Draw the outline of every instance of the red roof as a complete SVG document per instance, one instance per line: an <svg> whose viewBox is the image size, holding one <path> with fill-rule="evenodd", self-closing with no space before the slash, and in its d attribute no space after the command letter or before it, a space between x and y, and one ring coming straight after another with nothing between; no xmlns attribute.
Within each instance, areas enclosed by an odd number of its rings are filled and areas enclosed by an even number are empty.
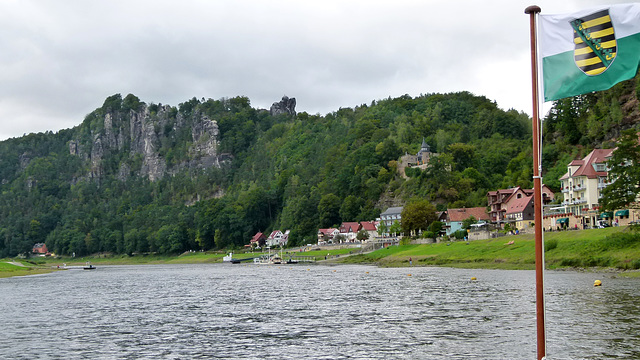
<svg viewBox="0 0 640 360"><path fill-rule="evenodd" d="M344 222L340 227L340 229L339 229L341 233L356 232L359 230L360 224L357 222Z"/></svg>
<svg viewBox="0 0 640 360"><path fill-rule="evenodd" d="M466 219L472 216L477 220L491 220L487 212L485 207L476 207L474 208L469 208L449 209L447 210L448 218L450 222L461 222Z"/></svg>
<svg viewBox="0 0 640 360"><path fill-rule="evenodd" d="M323 234L328 235L332 233L338 229L332 228L328 228L326 229L319 229L318 232Z"/></svg>
<svg viewBox="0 0 640 360"><path fill-rule="evenodd" d="M506 211L506 214L518 213L522 213L533 199L533 196L528 196L517 199L514 199L508 203L508 207Z"/></svg>
<svg viewBox="0 0 640 360"><path fill-rule="evenodd" d="M595 149L581 160L575 160L570 163L569 166L579 166L579 168L571 174L568 172L563 176L559 179L568 179L569 177L584 176L588 178L596 178L599 176L607 176L607 171L597 172L592 164L603 163L607 162L607 158L611 156L614 149Z"/></svg>
<svg viewBox="0 0 640 360"><path fill-rule="evenodd" d="M375 223L368 221L364 221L359 223L362 225L362 229L366 230L367 231L377 231Z"/></svg>
<svg viewBox="0 0 640 360"><path fill-rule="evenodd" d="M261 232L257 232L251 240L250 242L252 243L257 242L262 238L264 239L265 238L263 233Z"/></svg>

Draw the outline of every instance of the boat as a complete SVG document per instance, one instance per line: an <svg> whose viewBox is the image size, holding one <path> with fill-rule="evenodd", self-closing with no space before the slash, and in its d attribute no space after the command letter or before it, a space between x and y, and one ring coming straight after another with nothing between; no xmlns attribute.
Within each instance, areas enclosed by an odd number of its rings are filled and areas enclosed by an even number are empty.
<svg viewBox="0 0 640 360"><path fill-rule="evenodd" d="M232 262L233 264L233 253L230 252L229 254L223 257L223 262Z"/></svg>
<svg viewBox="0 0 640 360"><path fill-rule="evenodd" d="M97 268L91 264L89 263L91 262L87 262L86 266L83 267L84 270L94 270Z"/></svg>

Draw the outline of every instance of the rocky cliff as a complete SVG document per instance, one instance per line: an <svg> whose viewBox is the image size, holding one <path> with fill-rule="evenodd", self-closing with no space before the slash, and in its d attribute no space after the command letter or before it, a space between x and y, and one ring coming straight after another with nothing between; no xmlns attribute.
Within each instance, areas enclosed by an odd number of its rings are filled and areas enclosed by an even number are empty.
<svg viewBox="0 0 640 360"><path fill-rule="evenodd" d="M231 159L228 155L220 156L218 152L219 140L219 132L217 122L196 111L187 116L168 105L149 105L142 103L134 109L103 108L92 115L92 121L85 125L90 125L89 139L80 138L69 141L69 152L87 161L89 170L85 177L98 180L108 173L113 172L121 181L130 176L142 176L154 181L183 170L203 169L213 167L220 167ZM175 145L181 148L187 148L184 152L176 155Z"/></svg>
<svg viewBox="0 0 640 360"><path fill-rule="evenodd" d="M274 116L282 114L288 114L294 116L296 115L295 107L296 107L296 98L290 98L285 95L280 102L274 102L270 109L270 115Z"/></svg>

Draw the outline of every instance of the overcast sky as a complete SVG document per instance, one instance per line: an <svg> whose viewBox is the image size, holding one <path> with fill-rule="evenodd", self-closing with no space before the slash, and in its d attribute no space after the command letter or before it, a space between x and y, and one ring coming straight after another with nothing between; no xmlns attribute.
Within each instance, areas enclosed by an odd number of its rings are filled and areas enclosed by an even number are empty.
<svg viewBox="0 0 640 360"><path fill-rule="evenodd" d="M254 107L267 108L284 95L297 98L297 111L323 115L343 107L351 107L392 96L467 91L495 100L499 107L531 113L529 21L523 10L529 5L538 4L544 13L566 13L597 5L619 3L624 1L491 0L479 1L437 0L317 0L184 0L178 1L94 0L1 0L0 5L0 140L33 132L53 131L78 125L110 95L132 93L147 103L178 104L194 97L219 99L224 97L247 96Z"/></svg>

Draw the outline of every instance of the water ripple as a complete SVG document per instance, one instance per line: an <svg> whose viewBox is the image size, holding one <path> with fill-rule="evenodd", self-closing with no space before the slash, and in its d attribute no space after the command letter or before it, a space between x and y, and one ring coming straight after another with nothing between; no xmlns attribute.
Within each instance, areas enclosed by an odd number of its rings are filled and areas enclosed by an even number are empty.
<svg viewBox="0 0 640 360"><path fill-rule="evenodd" d="M466 270L438 268L411 268L411 276L407 276L407 269L384 269L360 266L313 267L214 264L210 265L104 266L93 272L70 271L37 277L0 279L0 319L3 325L3 335L0 339L0 358L25 359L305 359L526 359L535 357L535 293L533 272L527 271ZM547 330L549 359L640 359L640 284L639 280L605 277L603 288L593 288L593 275L567 272L548 272L547 277ZM480 280L469 281L473 275Z"/></svg>

